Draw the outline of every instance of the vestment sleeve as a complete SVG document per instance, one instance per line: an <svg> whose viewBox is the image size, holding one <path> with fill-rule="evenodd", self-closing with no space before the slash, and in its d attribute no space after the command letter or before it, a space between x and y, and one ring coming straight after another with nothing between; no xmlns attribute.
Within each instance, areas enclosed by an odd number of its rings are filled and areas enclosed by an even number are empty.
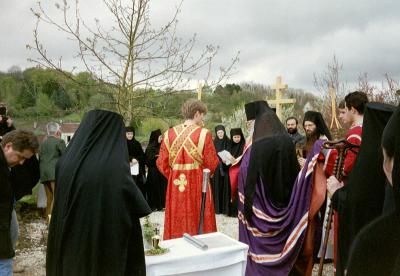
<svg viewBox="0 0 400 276"><path fill-rule="evenodd" d="M347 151L345 160L344 161L344 174L347 176L351 171L355 162L359 149L360 148L355 148ZM350 135L347 139L347 141L353 144L357 145L361 145L361 137L358 135Z"/></svg>
<svg viewBox="0 0 400 276"><path fill-rule="evenodd" d="M212 139L211 133L208 131L206 135L204 148L203 153L203 167L206 168L210 169L211 173L209 174L213 175L216 168L219 162L214 145Z"/></svg>
<svg viewBox="0 0 400 276"><path fill-rule="evenodd" d="M324 163L324 169L325 175L327 178L333 175L333 171L336 159L338 154L336 149L333 149L329 150L322 150L318 157L318 161Z"/></svg>
<svg viewBox="0 0 400 276"><path fill-rule="evenodd" d="M157 167L160 172L168 179L169 179L169 177L171 169L169 165L169 153L165 143L164 138L161 144L159 155L156 162ZM168 133L164 134L167 135L168 135Z"/></svg>

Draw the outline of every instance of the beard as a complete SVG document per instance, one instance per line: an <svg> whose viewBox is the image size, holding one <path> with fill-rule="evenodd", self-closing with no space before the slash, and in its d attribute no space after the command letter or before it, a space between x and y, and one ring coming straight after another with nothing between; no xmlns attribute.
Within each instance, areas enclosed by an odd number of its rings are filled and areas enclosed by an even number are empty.
<svg viewBox="0 0 400 276"><path fill-rule="evenodd" d="M312 132L306 132L306 147L307 155L310 152L314 144L319 138L319 134L316 130Z"/></svg>
<svg viewBox="0 0 400 276"><path fill-rule="evenodd" d="M293 134L297 133L297 128L288 128L287 130L289 134Z"/></svg>

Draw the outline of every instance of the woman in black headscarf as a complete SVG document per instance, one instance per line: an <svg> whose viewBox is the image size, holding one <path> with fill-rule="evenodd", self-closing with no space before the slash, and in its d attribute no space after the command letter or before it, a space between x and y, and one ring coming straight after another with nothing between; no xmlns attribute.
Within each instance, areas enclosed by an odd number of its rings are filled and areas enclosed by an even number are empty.
<svg viewBox="0 0 400 276"><path fill-rule="evenodd" d="M134 175L132 176L136 184L137 184L141 191L144 197L147 198L145 182L146 182L145 171L145 155L142 148L141 144L135 138L135 132L133 127L126 127L126 135L129 157L129 159L131 163L131 165L134 165L137 161L139 164L139 171L138 175Z"/></svg>
<svg viewBox="0 0 400 276"><path fill-rule="evenodd" d="M393 189L395 204L395 210L388 215L381 216L366 227L358 234L351 251L347 269L347 275L351 276L356 275L400 275L400 105L394 113L385 128L382 139L383 157L384 155L383 168L386 176Z"/></svg>
<svg viewBox="0 0 400 276"><path fill-rule="evenodd" d="M233 128L232 130L231 128L230 135L231 139L229 143L228 150L231 154L232 156L236 158L242 155L244 147L246 142L241 128Z"/></svg>
<svg viewBox="0 0 400 276"><path fill-rule="evenodd" d="M237 217L237 202L238 198L236 193L233 197L232 194L231 183L229 173L226 173L226 176L224 180L223 195L222 201L224 205L223 209L225 214L232 217ZM233 128L230 132L231 141L230 139L227 149L234 158L236 158L242 155L244 147L246 142L241 128ZM230 165L227 168L226 172L228 172Z"/></svg>
<svg viewBox="0 0 400 276"><path fill-rule="evenodd" d="M146 274L142 234L139 218L148 215L151 211L140 191L134 183L130 174L127 147L125 141L125 130L121 116L112 112L100 110L95 110L87 113L65 152L58 162L56 168L57 186L48 238L46 262L46 274L50 276L75 275L142 275Z"/></svg>
<svg viewBox="0 0 400 276"><path fill-rule="evenodd" d="M223 203L223 187L226 175L227 175L227 168L220 157L218 156L219 160L219 164L211 180L212 189L214 204L215 212L216 214L225 213L230 212L223 207L228 205ZM217 153L226 150L230 141L226 134L225 126L221 125L217 125L215 128L215 132L214 145Z"/></svg>
<svg viewBox="0 0 400 276"><path fill-rule="evenodd" d="M162 134L159 128L151 132L149 143L145 151L146 163L148 170L146 186L147 184L148 202L152 210L156 210L161 211L165 206L165 201L167 184L167 180L159 171L156 165L156 161L159 155L160 147L162 139Z"/></svg>

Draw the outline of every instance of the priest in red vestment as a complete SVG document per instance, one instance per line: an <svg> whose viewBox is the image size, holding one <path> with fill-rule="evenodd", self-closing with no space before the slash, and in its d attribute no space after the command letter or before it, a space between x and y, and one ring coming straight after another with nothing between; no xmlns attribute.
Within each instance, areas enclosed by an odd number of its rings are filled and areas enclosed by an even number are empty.
<svg viewBox="0 0 400 276"><path fill-rule="evenodd" d="M207 111L206 106L200 101L191 99L184 103L182 107L182 112L185 122L170 129L164 134L157 163L158 170L168 179L165 214L164 231L163 240L183 237L183 233L188 233L192 235L196 235L198 229L200 217L202 191L202 173L205 168L210 169L212 175L219 162L212 139L211 133L206 129L201 127L203 118ZM214 208L210 186L208 184L204 216L203 233L217 232Z"/></svg>

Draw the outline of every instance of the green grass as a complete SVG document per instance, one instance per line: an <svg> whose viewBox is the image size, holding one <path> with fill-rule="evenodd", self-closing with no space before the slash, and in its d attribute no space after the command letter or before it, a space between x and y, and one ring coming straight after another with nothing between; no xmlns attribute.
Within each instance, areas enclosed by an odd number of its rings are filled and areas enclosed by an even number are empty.
<svg viewBox="0 0 400 276"><path fill-rule="evenodd" d="M37 195L40 183L38 183L32 190L32 195L27 195L21 198L17 203L18 204L28 205L32 205L36 206L37 200Z"/></svg>

